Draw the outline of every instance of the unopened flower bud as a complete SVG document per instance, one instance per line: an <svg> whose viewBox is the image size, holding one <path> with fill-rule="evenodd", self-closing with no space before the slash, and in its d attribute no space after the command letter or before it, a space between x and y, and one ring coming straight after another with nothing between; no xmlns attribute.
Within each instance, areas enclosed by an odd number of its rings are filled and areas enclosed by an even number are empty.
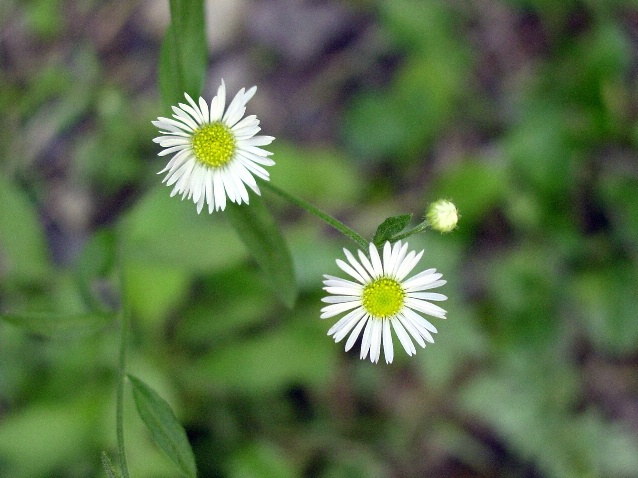
<svg viewBox="0 0 638 478"><path fill-rule="evenodd" d="M426 218L432 229L436 230L442 233L446 233L452 231L456 226L458 222L459 216L456 206L451 201L443 199L439 199L430 205L426 214Z"/></svg>

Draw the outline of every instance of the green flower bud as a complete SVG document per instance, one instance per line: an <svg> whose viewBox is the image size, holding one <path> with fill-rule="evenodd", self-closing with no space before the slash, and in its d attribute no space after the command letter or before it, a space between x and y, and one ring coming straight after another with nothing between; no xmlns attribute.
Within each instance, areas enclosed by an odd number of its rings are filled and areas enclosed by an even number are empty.
<svg viewBox="0 0 638 478"><path fill-rule="evenodd" d="M439 199L429 206L426 216L427 221L432 228L442 233L446 233L452 231L456 226L458 222L459 216L456 206L451 201L443 199Z"/></svg>

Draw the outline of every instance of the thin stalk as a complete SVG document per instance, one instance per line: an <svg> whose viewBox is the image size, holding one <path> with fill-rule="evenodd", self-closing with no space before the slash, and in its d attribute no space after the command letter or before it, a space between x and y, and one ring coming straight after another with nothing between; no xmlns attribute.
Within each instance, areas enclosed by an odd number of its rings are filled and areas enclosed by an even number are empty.
<svg viewBox="0 0 638 478"><path fill-rule="evenodd" d="M126 372L126 367L128 336L128 331L130 324L130 319L125 288L124 257L123 248L124 227L121 227L119 237L119 249L120 289L120 342L117 386L116 409L116 432L120 466L122 478L129 478L126 456L124 438L124 392Z"/></svg>
<svg viewBox="0 0 638 478"><path fill-rule="evenodd" d="M316 216L332 227L357 243L364 251L368 249L369 243L365 238L341 222L307 202L288 193L268 182L262 182L261 185L288 201L295 205Z"/></svg>
<svg viewBox="0 0 638 478"><path fill-rule="evenodd" d="M390 242L393 243L399 240L406 238L410 236L421 232L428 228L429 224L427 220L425 220L413 228L409 230L399 234L395 235L390 238Z"/></svg>

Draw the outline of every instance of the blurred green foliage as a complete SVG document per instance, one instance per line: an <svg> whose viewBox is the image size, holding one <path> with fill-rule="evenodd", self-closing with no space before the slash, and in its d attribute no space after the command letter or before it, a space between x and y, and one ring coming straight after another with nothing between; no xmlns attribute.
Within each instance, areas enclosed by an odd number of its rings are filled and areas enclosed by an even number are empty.
<svg viewBox="0 0 638 478"><path fill-rule="evenodd" d="M393 476L638 477L638 303L638 162L636 1L489 0L469 3L438 0L344 2L388 43L394 61L381 58L383 82L354 77L334 118L336 133L329 144L304 143L284 128L274 145L273 183L336 215L370 238L384 218L412 212L416 224L430 201L442 196L454 200L461 213L460 227L448 236L430 232L410 240L411 247L425 249L422 267L437 267L444 275L449 320L437 322L436 343L410 357L398 352L392 366L364 363L325 336L330 324L319 319L322 273L338 273L334 261L350 244L265 191L264 197L291 248L299 299L292 310L282 304L223 214L197 216L193 204L169 197L169 190L158 182L151 120L164 113L154 81L160 43L141 39L127 47L99 43L104 32L79 31L73 21L109 12L124 37L140 27L114 3L90 2L80 8L65 0L36 0L0 6L0 294L0 473L15 478L102 476L100 451L115 456L114 405L120 266L133 317L129 371L151 385L170 405L187 431L201 477L388 477ZM175 477L177 469L152 442L126 393L126 439L132 477ZM316 70L297 72L283 61L268 70L276 93L278 74L294 74L314 86ZM132 72L150 71L151 82Z"/></svg>

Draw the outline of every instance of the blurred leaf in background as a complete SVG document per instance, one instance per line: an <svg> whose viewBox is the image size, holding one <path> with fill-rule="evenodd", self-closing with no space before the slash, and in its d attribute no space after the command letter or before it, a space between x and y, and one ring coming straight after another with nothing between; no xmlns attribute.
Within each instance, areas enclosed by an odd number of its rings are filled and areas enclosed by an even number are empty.
<svg viewBox="0 0 638 478"><path fill-rule="evenodd" d="M169 28L182 29L192 64L181 65L180 86L166 74L158 92L158 71L173 73L170 38L162 45L170 10L167 2L71 2L66 0L0 1L0 317L0 398L0 475L20 478L101 477L100 453L115 457L114 393L118 338L113 315L119 306L116 233L126 223L125 288L133 312L129 372L144 379L169 405L184 428L200 477L301 476L308 478L422 476L593 477L632 478L638 468L638 333L635 292L638 275L638 118L636 1L487 0L467 3L438 0L269 2L209 0L200 4L208 14ZM198 215L191 204L171 198L154 173L160 170L150 121L163 113L168 96L181 101L183 90L210 98L223 76L230 90L257 83L260 91L250 106L274 141L272 183L317 205L371 239L384 218L413 214L408 228L421 221L427 205L441 196L455 201L461 216L458 228L446 236L430 231L410 239L411 248L426 250L420 263L444 273L449 319L439 322L435 343L386 367L358 361L358 344L347 354L327 336L327 323L319 319L322 274L336 272L335 258L355 245L266 191L262 199L289 248L298 292L295 308L286 308L224 214ZM161 453L137 414L129 388L125 405L127 451L133 477L175 477L175 465ZM203 20L215 36L199 37Z"/></svg>

